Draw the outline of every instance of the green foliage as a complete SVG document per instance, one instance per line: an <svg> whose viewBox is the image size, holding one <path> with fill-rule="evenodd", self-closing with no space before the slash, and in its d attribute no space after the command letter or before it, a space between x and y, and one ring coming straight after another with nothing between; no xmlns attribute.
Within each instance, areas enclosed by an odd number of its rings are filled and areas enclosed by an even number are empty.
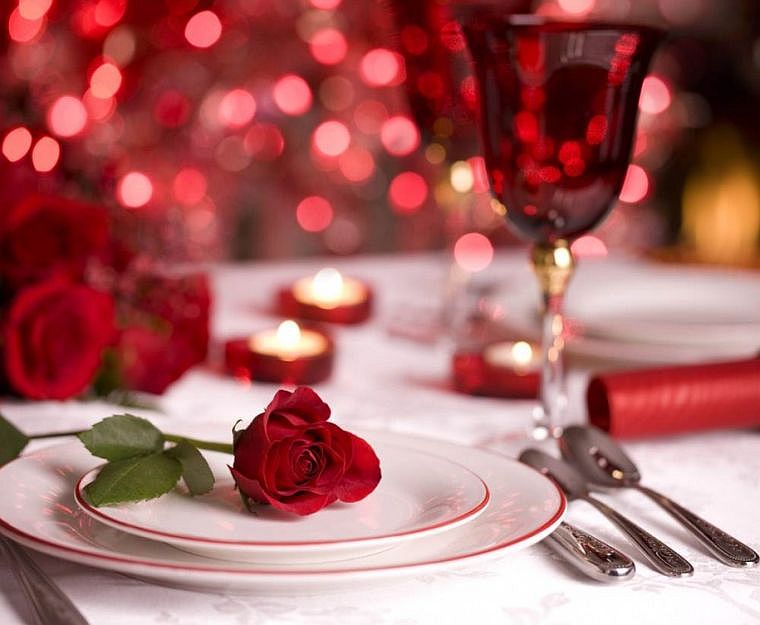
<svg viewBox="0 0 760 625"><path fill-rule="evenodd" d="M23 450L29 442L29 438L1 415L0 416L0 466L16 458Z"/></svg>
<svg viewBox="0 0 760 625"><path fill-rule="evenodd" d="M85 487L85 493L89 501L95 506L101 506L127 502L141 501L158 497L173 489L182 474L182 465L180 461L163 452L112 461L103 466L96 479Z"/></svg>
<svg viewBox="0 0 760 625"><path fill-rule="evenodd" d="M162 432L145 419L128 414L110 416L96 424L91 429L77 435L85 446L93 455L112 461L120 460L162 451L164 444L164 438Z"/></svg>
<svg viewBox="0 0 760 625"><path fill-rule="evenodd" d="M199 495L207 493L213 488L214 482L214 478L210 468L206 460L199 450L188 442L184 440L166 452L170 457L175 458L182 464L182 477L191 495Z"/></svg>

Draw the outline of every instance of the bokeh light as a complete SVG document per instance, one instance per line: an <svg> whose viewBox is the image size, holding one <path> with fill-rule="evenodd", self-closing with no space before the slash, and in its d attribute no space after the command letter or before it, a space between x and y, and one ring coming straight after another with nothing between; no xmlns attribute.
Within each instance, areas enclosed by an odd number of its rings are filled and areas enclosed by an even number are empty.
<svg viewBox="0 0 760 625"><path fill-rule="evenodd" d="M343 153L349 147L351 138L348 128L342 123L338 121L332 120L321 123L315 130L313 136L313 149L324 156L336 157Z"/></svg>
<svg viewBox="0 0 760 625"><path fill-rule="evenodd" d="M325 10L333 10L337 8L341 4L342 0L310 0L310 4L315 8Z"/></svg>
<svg viewBox="0 0 760 625"><path fill-rule="evenodd" d="M120 66L124 66L130 62L134 56L137 44L135 36L132 30L126 26L121 26L109 32L103 43L103 53L115 63Z"/></svg>
<svg viewBox="0 0 760 625"><path fill-rule="evenodd" d="M428 195L428 185L424 178L416 172L407 171L399 174L393 179L388 189L388 195L394 209L399 213L403 214L416 212L424 203Z"/></svg>
<svg viewBox="0 0 760 625"><path fill-rule="evenodd" d="M412 120L404 116L395 116L388 119L382 124L381 131L381 142L385 149L391 154L395 156L403 156L411 153L416 150L420 143L420 134L418 129Z"/></svg>
<svg viewBox="0 0 760 625"><path fill-rule="evenodd" d="M32 136L29 130L24 127L17 127L6 134L2 144L2 153L9 161L14 162L19 161L28 153L32 143Z"/></svg>
<svg viewBox="0 0 760 625"><path fill-rule="evenodd" d="M459 237L454 246L454 256L457 263L462 269L471 272L476 272L481 271L488 267L493 260L494 252L493 246L489 239L483 234L475 232L470 232Z"/></svg>
<svg viewBox="0 0 760 625"><path fill-rule="evenodd" d="M61 151L59 143L53 138L48 136L44 136L37 141L32 151L32 163L34 168L37 172L44 173L52 171L59 161Z"/></svg>
<svg viewBox="0 0 760 625"><path fill-rule="evenodd" d="M256 112L256 103L251 93L246 90L237 88L230 91L224 95L219 104L218 114L219 122L223 125L232 128L239 128L244 126L250 122L254 117Z"/></svg>
<svg viewBox="0 0 760 625"><path fill-rule="evenodd" d="M275 103L284 114L295 116L300 115L308 111L312 103L312 94L308 84L304 79L297 75L293 74L289 74L280 78L275 84L273 90L273 96Z"/></svg>
<svg viewBox="0 0 760 625"><path fill-rule="evenodd" d="M18 9L21 16L29 20L36 20L42 18L49 10L52 4L52 0L19 0Z"/></svg>
<svg viewBox="0 0 760 625"><path fill-rule="evenodd" d="M383 124L388 117L388 111L385 105L381 101L372 99L361 101L355 108L353 118L356 125L360 131L368 135L374 135L380 132Z"/></svg>
<svg viewBox="0 0 760 625"><path fill-rule="evenodd" d="M118 91L122 83L122 76L118 67L111 62L105 62L95 69L90 79L90 90L93 96L103 99L107 99L113 97Z"/></svg>
<svg viewBox="0 0 760 625"><path fill-rule="evenodd" d="M571 243L571 250L574 256L581 258L602 257L607 256L608 252L607 247L603 241L594 235L583 235Z"/></svg>
<svg viewBox="0 0 760 625"><path fill-rule="evenodd" d="M599 114L594 116L589 120L586 131L586 140L589 145L598 145L602 143L606 137L608 124L606 116L601 114ZM576 158L580 158L579 154Z"/></svg>
<svg viewBox="0 0 760 625"><path fill-rule="evenodd" d="M83 131L87 122L87 112L85 107L81 100L71 95L64 95L55 100L49 109L47 118L48 126L53 134L65 138L74 137Z"/></svg>
<svg viewBox="0 0 760 625"><path fill-rule="evenodd" d="M390 85L396 83L400 75L403 61L400 56L390 50L382 48L376 48L366 53L363 57L360 64L360 74L363 81L368 85L377 87Z"/></svg>
<svg viewBox="0 0 760 625"><path fill-rule="evenodd" d="M648 176L645 170L639 165L631 164L628 168L624 182L619 197L620 200L627 203L637 203L644 199L648 194L650 185Z"/></svg>
<svg viewBox="0 0 760 625"><path fill-rule="evenodd" d="M583 15L591 11L594 7L596 3L596 0L558 0L559 7L564 11L569 14L578 16Z"/></svg>
<svg viewBox="0 0 760 625"><path fill-rule="evenodd" d="M203 200L207 191L207 181L205 175L198 169L191 167L187 167L180 170L174 178L172 188L174 196L181 204L188 206L195 205Z"/></svg>
<svg viewBox="0 0 760 625"><path fill-rule="evenodd" d="M318 196L310 196L303 199L298 205L296 209L296 219L301 228L308 232L320 232L326 229L332 222L334 213L331 205L325 198Z"/></svg>
<svg viewBox="0 0 760 625"><path fill-rule="evenodd" d="M666 83L660 78L653 75L646 77L643 83L639 103L639 107L643 112L651 114L658 114L663 112L669 108L672 100L670 89Z"/></svg>
<svg viewBox="0 0 760 625"><path fill-rule="evenodd" d="M458 161L453 163L450 170L450 183L453 189L460 193L466 193L472 190L474 183L474 176L470 164L465 161Z"/></svg>
<svg viewBox="0 0 760 625"><path fill-rule="evenodd" d="M132 171L123 176L119 182L117 188L117 198L122 205L129 208L138 208L144 206L151 200L153 193L153 185L150 179L143 173L136 171Z"/></svg>
<svg viewBox="0 0 760 625"><path fill-rule="evenodd" d="M27 43L33 40L43 31L46 21L45 16L35 19L28 19L22 16L18 7L10 15L8 23L8 32L11 39L19 43Z"/></svg>
<svg viewBox="0 0 760 625"><path fill-rule="evenodd" d="M309 39L309 46L310 52L315 59L319 62L326 65L334 65L339 63L346 57L348 46L345 36L339 30L332 28L325 28L313 33Z"/></svg>
<svg viewBox="0 0 760 625"><path fill-rule="evenodd" d="M346 179L352 182L362 182L370 178L373 174L375 170L375 163L374 158L371 152L362 146L352 146L339 156L339 169Z"/></svg>
<svg viewBox="0 0 760 625"><path fill-rule="evenodd" d="M222 26L221 22L216 14L209 10L204 10L192 16L188 21L185 28L185 37L190 44L198 48L207 48L215 44L221 36L222 32Z"/></svg>
<svg viewBox="0 0 760 625"><path fill-rule="evenodd" d="M101 27L105 29L115 26L123 17L126 11L127 5L127 0L97 0L94 6L93 19Z"/></svg>
<svg viewBox="0 0 760 625"><path fill-rule="evenodd" d="M116 102L115 98L111 97L105 99L97 97L93 94L91 88L85 93L82 100L87 112L88 117L92 120L101 122L107 120L114 112L116 108Z"/></svg>

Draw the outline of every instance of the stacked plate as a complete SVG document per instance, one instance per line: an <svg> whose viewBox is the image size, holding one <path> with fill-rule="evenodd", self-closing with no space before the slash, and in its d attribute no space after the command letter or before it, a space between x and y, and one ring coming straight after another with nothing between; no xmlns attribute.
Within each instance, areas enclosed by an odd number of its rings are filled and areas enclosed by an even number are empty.
<svg viewBox="0 0 760 625"><path fill-rule="evenodd" d="M566 302L567 316L572 335L567 347L570 353L602 360L649 364L685 363L752 357L760 350L760 281L754 273L682 267L676 268L615 261L581 264L577 275L571 283ZM538 298L533 285L526 281L528 288L515 288L500 297L511 325L529 336L537 336L539 332Z"/></svg>
<svg viewBox="0 0 760 625"><path fill-rule="evenodd" d="M7 488L0 504L0 532L27 546L64 559L146 578L160 583L193 588L275 592L312 592L433 571L524 548L546 537L559 523L567 506L564 497L549 480L514 460L480 450L432 440L380 432L364 434L380 457L384 477L376 490L361 503L333 505L304 519L261 506L253 514L244 509L227 468L230 456L205 451L217 479L213 492L195 499L178 489L153 501L97 508L90 505L82 488L95 477L98 462L77 442L46 448L18 459L0 469L0 480Z"/></svg>

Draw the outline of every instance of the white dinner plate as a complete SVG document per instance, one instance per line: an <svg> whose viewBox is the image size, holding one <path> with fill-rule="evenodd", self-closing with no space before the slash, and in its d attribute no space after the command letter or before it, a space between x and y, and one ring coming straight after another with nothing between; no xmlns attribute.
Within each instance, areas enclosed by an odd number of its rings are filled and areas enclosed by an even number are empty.
<svg viewBox="0 0 760 625"><path fill-rule="evenodd" d="M231 456L217 452L203 452L215 476L215 485L211 493L196 497L189 496L184 488L179 488L157 499L147 501L95 508L87 499L83 488L97 476L98 468L88 472L78 481L75 492L76 502L85 513L106 524L131 534L163 541L191 552L221 559L261 563L308 563L347 559L380 551L400 543L450 529L473 519L485 509L490 496L485 483L469 469L449 459L418 450L381 443L375 449L381 459L382 479L377 488L362 501L352 504L336 503L313 515L301 517L279 511L269 506L257 506L254 513L247 512L228 468Z"/></svg>
<svg viewBox="0 0 760 625"><path fill-rule="evenodd" d="M567 353L601 360L644 365L688 363L753 357L760 349L760 276L754 273L683 267L676 268L610 260L581 263L568 291L565 308L571 335L567 343ZM505 322L518 334L534 339L540 337L539 298L536 285L527 279L497 296L497 302L506 311Z"/></svg>
<svg viewBox="0 0 760 625"><path fill-rule="evenodd" d="M566 510L566 500L554 484L539 473L507 457L477 449L400 434L375 432L363 434L377 449L387 445L403 446L456 461L480 477L488 486L491 496L489 504L477 518L449 531L431 535L370 555L338 562L304 565L263 565L225 561L192 554L164 543L134 536L97 522L79 510L74 500L74 489L79 477L99 463L78 442L46 448L18 459L0 468L0 481L4 486L4 495L0 500L0 532L26 546L63 559L143 578L163 584L197 589L278 593L311 593L355 587L359 584L377 583L400 577L433 572L522 549L543 539L559 524ZM424 473L425 465L415 469Z"/></svg>
<svg viewBox="0 0 760 625"><path fill-rule="evenodd" d="M568 316L580 324L584 336L622 341L681 346L713 346L753 344L760 348L760 277L717 271L659 269L625 273L616 280L575 291L567 306Z"/></svg>

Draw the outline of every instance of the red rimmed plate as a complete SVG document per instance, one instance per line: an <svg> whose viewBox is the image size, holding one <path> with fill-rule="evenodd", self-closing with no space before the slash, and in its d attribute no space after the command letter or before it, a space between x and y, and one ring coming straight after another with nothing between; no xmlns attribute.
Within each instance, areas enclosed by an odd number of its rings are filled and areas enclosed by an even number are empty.
<svg viewBox="0 0 760 625"><path fill-rule="evenodd" d="M232 460L231 456L215 452L204 452L215 477L215 488L207 495L192 498L180 487L156 500L96 508L88 500L84 489L97 475L97 468L86 473L76 485L75 498L82 511L100 522L130 534L164 542L193 553L224 560L276 564L300 564L341 560L378 552L408 541L451 529L476 518L487 506L491 494L481 478L465 467L449 459L420 450L382 443L375 447L381 462L383 477L376 490L363 500L352 504L336 503L311 516L299 517L279 511L269 506L258 506L252 514L243 505L227 466Z"/></svg>
<svg viewBox="0 0 760 625"><path fill-rule="evenodd" d="M197 589L234 592L309 593L343 589L472 564L486 558L501 556L523 549L543 539L559 524L566 510L566 500L553 483L538 473L512 459L484 451L443 442L391 433L364 434L376 447L382 443L402 445L442 457L453 458L481 478L489 487L491 499L485 510L475 519L449 531L408 542L402 547L346 561L305 565L266 565L220 561L184 552L164 543L133 536L104 525L81 512L74 501L74 488L81 475L93 468L97 461L78 443L55 446L25 456L0 468L0 479L6 488L0 502L0 532L30 548L67 560L148 579L161 584Z"/></svg>

